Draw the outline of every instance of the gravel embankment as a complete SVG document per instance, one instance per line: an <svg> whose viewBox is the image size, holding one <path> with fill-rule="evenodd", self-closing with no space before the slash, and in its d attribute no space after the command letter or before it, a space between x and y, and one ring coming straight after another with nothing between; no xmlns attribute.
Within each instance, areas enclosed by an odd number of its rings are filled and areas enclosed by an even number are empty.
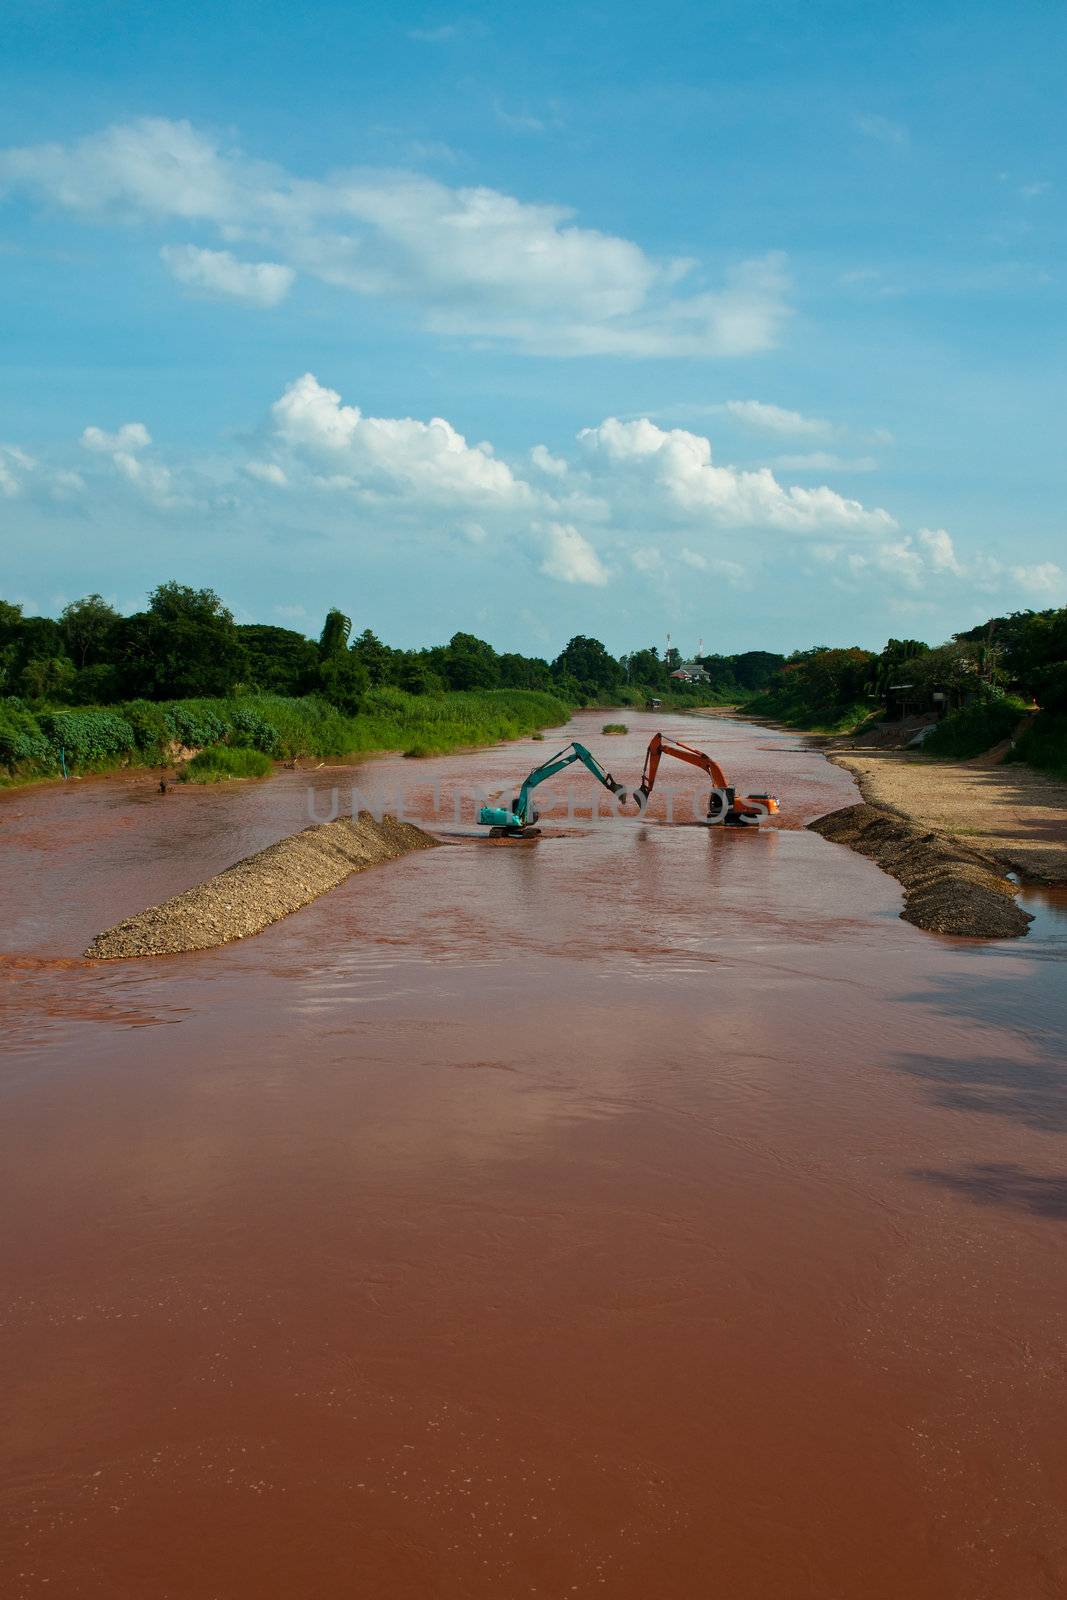
<svg viewBox="0 0 1067 1600"><path fill-rule="evenodd" d="M380 823L363 811L356 820L345 818L310 827L239 862L204 883L129 918L97 936L85 951L87 957L104 960L180 953L211 948L253 935L343 883L352 874L418 850L436 847L439 842L416 826L385 815Z"/></svg>
<svg viewBox="0 0 1067 1600"><path fill-rule="evenodd" d="M866 801L905 815L917 826L949 835L1028 879L1049 883L1067 883L1067 784L1023 764L1002 764L991 755L964 762L935 761L912 751L830 749L829 758L853 774Z"/></svg>
<svg viewBox="0 0 1067 1600"><path fill-rule="evenodd" d="M808 827L830 841L841 843L868 857L902 884L906 896L901 916L916 926L935 933L986 939L1000 939L1025 935L1032 917L1013 900L1013 887L994 858L967 847L945 833L919 826L905 817L869 803L860 803L815 820Z"/></svg>

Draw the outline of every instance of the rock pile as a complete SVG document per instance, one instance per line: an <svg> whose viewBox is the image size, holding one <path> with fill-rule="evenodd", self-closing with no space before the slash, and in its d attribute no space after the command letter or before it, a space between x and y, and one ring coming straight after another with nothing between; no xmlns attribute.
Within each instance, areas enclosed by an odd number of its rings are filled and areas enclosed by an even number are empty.
<svg viewBox="0 0 1067 1600"><path fill-rule="evenodd" d="M906 894L902 917L917 926L936 933L987 939L1024 936L1033 918L1013 901L1014 887L993 858L961 845L957 840L935 830L924 829L892 811L863 802L819 818L808 826L826 839L846 845L869 858L901 883Z"/></svg>
<svg viewBox="0 0 1067 1600"><path fill-rule="evenodd" d="M438 841L416 826L385 815L379 823L364 811L355 819L341 818L329 823L312 826L241 861L206 882L127 919L96 937L85 952L86 957L105 960L179 953L210 948L253 935L340 885L352 874L421 849L437 847Z"/></svg>

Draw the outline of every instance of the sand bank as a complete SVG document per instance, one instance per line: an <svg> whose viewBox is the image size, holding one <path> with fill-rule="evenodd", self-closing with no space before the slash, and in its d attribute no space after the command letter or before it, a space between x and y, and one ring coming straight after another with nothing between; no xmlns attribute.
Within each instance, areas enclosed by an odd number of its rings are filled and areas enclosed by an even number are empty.
<svg viewBox="0 0 1067 1600"><path fill-rule="evenodd" d="M84 954L91 958L108 960L179 953L215 947L257 933L340 885L352 874L417 850L435 847L438 841L416 826L385 815L379 823L363 811L356 820L344 818L308 828L241 861L203 883L123 921L93 939Z"/></svg>
<svg viewBox="0 0 1067 1600"><path fill-rule="evenodd" d="M935 830L994 859L1003 869L1015 871L1023 878L1049 883L1067 882L1067 784L1022 764L1003 764L987 755L968 762L941 762L906 750L831 750L828 757L853 774L866 801L902 814L918 827Z"/></svg>
<svg viewBox="0 0 1067 1600"><path fill-rule="evenodd" d="M1013 901L1013 888L995 859L959 843L948 835L918 826L907 818L863 802L823 817L808 825L826 839L842 843L873 860L905 887L904 919L926 930L941 934L990 939L1024 936L1033 918Z"/></svg>

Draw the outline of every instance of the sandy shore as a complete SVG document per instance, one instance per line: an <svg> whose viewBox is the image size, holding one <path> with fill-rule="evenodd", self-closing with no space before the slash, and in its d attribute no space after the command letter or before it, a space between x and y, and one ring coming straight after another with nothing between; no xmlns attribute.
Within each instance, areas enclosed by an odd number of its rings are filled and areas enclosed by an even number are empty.
<svg viewBox="0 0 1067 1600"><path fill-rule="evenodd" d="M1067 785L1021 764L1000 765L984 757L961 763L936 762L918 753L899 750L842 751L829 748L827 756L853 774L864 797L871 804L896 811L922 827L932 828L987 854L1024 878L1051 883L1067 882Z"/></svg>

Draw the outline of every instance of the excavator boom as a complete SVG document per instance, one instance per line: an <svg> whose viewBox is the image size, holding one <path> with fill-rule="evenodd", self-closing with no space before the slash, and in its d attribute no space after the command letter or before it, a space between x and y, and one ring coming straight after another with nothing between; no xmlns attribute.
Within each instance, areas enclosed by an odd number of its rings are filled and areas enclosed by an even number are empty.
<svg viewBox="0 0 1067 1600"><path fill-rule="evenodd" d="M524 781L511 807L485 806L479 811L478 822L489 827L496 833L519 838L537 819L538 814L531 804L530 795L535 788L568 766L578 762L585 766L595 778L615 796L625 798L626 791L598 761L586 747L575 741L532 771Z"/></svg>
<svg viewBox="0 0 1067 1600"><path fill-rule="evenodd" d="M648 746L641 785L633 794L633 798L643 813L655 783L662 755L668 755L707 772L712 781L706 823L732 826L758 826L761 817L779 812L778 798L765 793L738 798L734 788L729 785L722 768L705 752L656 732Z"/></svg>

